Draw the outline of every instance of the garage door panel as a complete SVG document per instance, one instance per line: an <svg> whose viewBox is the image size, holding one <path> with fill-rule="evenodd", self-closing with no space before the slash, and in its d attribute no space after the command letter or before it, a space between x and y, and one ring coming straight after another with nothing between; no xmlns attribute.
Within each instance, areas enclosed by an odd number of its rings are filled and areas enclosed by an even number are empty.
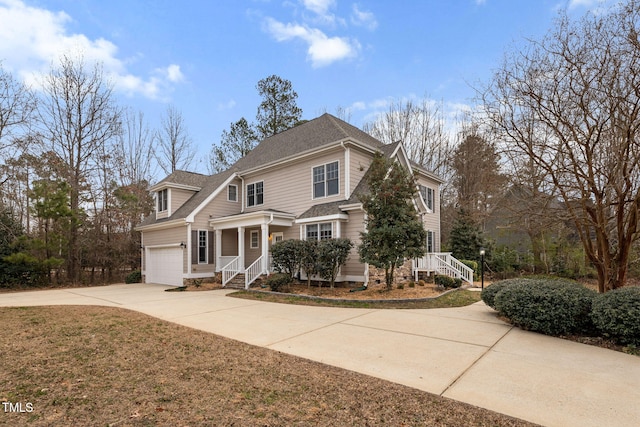
<svg viewBox="0 0 640 427"><path fill-rule="evenodd" d="M181 248L151 248L148 250L146 267L147 282L152 283L164 284L178 286L182 286L183 256L183 252Z"/></svg>

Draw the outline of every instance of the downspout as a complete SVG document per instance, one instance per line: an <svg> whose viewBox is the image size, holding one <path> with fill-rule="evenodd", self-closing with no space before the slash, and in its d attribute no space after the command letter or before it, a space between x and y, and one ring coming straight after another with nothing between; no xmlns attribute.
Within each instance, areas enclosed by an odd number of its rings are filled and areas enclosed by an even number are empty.
<svg viewBox="0 0 640 427"><path fill-rule="evenodd" d="M350 152L348 147L346 147L344 141L341 141L340 144L345 151L344 171L345 171L344 181L344 185L345 199L349 199L351 195L350 182Z"/></svg>
<svg viewBox="0 0 640 427"><path fill-rule="evenodd" d="M245 186L245 182L244 177L240 176L241 182L241 195L242 193L241 202L241 213L244 213L245 211L245 190L246 192Z"/></svg>

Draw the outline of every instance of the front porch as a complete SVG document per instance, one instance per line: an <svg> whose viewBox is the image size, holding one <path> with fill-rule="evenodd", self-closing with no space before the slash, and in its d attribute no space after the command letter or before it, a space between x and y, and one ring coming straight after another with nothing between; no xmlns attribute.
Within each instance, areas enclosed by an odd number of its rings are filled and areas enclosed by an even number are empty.
<svg viewBox="0 0 640 427"><path fill-rule="evenodd" d="M246 289L261 275L268 274L270 269L269 252L271 244L283 239L285 231L293 225L295 218L294 214L269 210L241 214L220 218L210 219L209 223L215 234L216 273L220 271L223 287L229 285L234 278L243 275L244 279L244 288Z"/></svg>

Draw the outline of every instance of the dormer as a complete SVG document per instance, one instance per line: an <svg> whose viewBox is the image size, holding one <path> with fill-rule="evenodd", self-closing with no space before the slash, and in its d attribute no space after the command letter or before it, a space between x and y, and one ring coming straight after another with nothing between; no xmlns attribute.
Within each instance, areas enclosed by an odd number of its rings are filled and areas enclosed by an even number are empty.
<svg viewBox="0 0 640 427"><path fill-rule="evenodd" d="M201 190L201 187L167 181L165 180L151 187L150 190L153 193L155 200L156 219L169 218L175 212L188 200L196 193Z"/></svg>

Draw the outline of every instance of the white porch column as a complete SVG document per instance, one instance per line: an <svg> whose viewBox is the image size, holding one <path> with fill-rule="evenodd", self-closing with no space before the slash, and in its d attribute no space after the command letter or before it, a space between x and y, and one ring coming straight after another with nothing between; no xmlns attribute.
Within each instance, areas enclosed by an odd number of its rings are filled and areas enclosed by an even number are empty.
<svg viewBox="0 0 640 427"><path fill-rule="evenodd" d="M238 252L240 268L244 273L245 266L244 262L245 256L245 247L244 243L245 231L245 227L238 227Z"/></svg>
<svg viewBox="0 0 640 427"><path fill-rule="evenodd" d="M336 233L335 237L337 238L341 238L341 222L340 220L336 220L335 223L335 229Z"/></svg>
<svg viewBox="0 0 640 427"><path fill-rule="evenodd" d="M220 260L222 249L222 230L216 228L215 233L215 258L216 256L215 265L216 263L215 268L216 271L220 271L220 270L223 266L220 265Z"/></svg>
<svg viewBox="0 0 640 427"><path fill-rule="evenodd" d="M262 269L263 273L267 273L268 267L268 247L269 243L268 239L269 229L269 225L264 223L261 226L261 235L262 239L261 250L263 259L262 260Z"/></svg>

